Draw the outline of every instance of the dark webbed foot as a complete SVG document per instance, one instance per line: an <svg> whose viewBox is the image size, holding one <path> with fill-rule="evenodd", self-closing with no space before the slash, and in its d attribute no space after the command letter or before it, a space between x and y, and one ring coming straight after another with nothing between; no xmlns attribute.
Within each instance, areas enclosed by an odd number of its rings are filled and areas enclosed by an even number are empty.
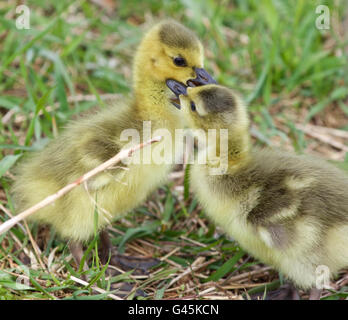
<svg viewBox="0 0 348 320"><path fill-rule="evenodd" d="M121 269L125 271L132 270L134 269L133 275L144 275L148 274L148 270L155 266L155 265L159 264L159 260L154 258L140 257L135 257L123 255L118 253L117 249L113 248L110 240L107 231L102 231L100 235L101 243L100 258L103 263L107 263L110 257L109 265L114 266Z"/></svg>
<svg viewBox="0 0 348 320"><path fill-rule="evenodd" d="M300 300L300 298L297 289L291 284L285 284L278 289L273 291L267 292L266 295L265 300ZM253 300L261 299L263 298L263 294L259 294L252 297Z"/></svg>
<svg viewBox="0 0 348 320"><path fill-rule="evenodd" d="M110 265L116 266L120 268L125 271L131 270L134 269L133 275L144 275L148 274L148 270L155 266L155 265L159 264L160 261L158 259L152 258L139 257L127 256L116 253L113 253L110 259Z"/></svg>
<svg viewBox="0 0 348 320"><path fill-rule="evenodd" d="M286 284L282 286L279 289L269 292L266 297L266 300L300 300L300 298L297 289L291 284Z"/></svg>
<svg viewBox="0 0 348 320"><path fill-rule="evenodd" d="M121 273L118 269L125 271L134 270L132 275L148 275L148 270L161 262L157 259L153 258L139 257L135 257L123 255L117 252L117 249L112 246L109 236L106 230L105 230L100 233L101 246L100 249L100 256L101 262L105 264L109 261L109 266L106 272L109 276L115 276ZM146 297L146 293L140 289L135 289L135 285L131 283L124 282L122 283L115 283L111 285L111 290L116 290L115 294L116 294L120 297L125 298L134 292L134 297L143 296L141 297Z"/></svg>

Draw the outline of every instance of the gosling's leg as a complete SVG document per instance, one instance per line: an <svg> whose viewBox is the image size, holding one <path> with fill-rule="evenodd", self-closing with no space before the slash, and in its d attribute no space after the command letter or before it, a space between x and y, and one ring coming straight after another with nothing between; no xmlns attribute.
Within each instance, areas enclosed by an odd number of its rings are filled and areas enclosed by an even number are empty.
<svg viewBox="0 0 348 320"><path fill-rule="evenodd" d="M77 265L77 267L78 269L81 263L84 252L83 251L83 245L79 242L74 241L70 241L68 245L68 246L73 257ZM85 260L83 268L84 271L88 270L88 266Z"/></svg>
<svg viewBox="0 0 348 320"><path fill-rule="evenodd" d="M99 251L101 261L105 264L108 260L109 259L109 255L112 255L112 248L113 248L108 232L105 230L104 230L100 232L99 236L100 242Z"/></svg>
<svg viewBox="0 0 348 320"><path fill-rule="evenodd" d="M127 270L135 269L135 274L147 274L149 269L158 264L160 260L153 258L147 258L127 256L118 253L112 245L108 232L104 229L100 234L100 238L101 244L100 253L101 261L105 264L108 260L111 253L110 264L121 268Z"/></svg>
<svg viewBox="0 0 348 320"><path fill-rule="evenodd" d="M322 291L322 289L313 288L310 290L309 299L310 300L320 300L321 295Z"/></svg>

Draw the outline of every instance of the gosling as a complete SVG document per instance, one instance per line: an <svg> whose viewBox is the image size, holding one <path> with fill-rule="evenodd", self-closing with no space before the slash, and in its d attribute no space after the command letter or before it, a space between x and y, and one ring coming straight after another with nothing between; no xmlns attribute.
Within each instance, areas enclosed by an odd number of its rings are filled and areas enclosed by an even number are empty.
<svg viewBox="0 0 348 320"><path fill-rule="evenodd" d="M186 121L204 147L200 152L207 161L203 164L194 163L190 171L190 178L193 191L209 217L246 250L261 261L272 266L291 280L294 285L287 286L269 296L273 299L281 299L285 297L299 298L295 287L310 291L309 299L320 299L321 289L316 287L317 274L324 268L332 275L348 265L348 177L346 173L324 161L307 156L291 154L280 150L252 148L250 142L248 113L247 108L238 95L226 87L216 85L188 88L186 94L184 85L176 84L184 94L180 94L180 105ZM218 130L217 138L208 134L209 129ZM227 130L225 135L218 136L221 129ZM208 146L217 146L217 150Z"/></svg>
<svg viewBox="0 0 348 320"><path fill-rule="evenodd" d="M165 84L175 80L193 85L205 84L213 80L203 67L203 47L193 32L175 21L167 20L154 26L144 37L135 55L133 70L133 97L129 102L117 101L111 106L100 110L94 114L70 123L64 132L56 139L50 142L43 150L30 155L18 166L12 192L16 210L20 213L66 185L118 153L128 142L120 138L125 129L137 130L140 137L143 137L144 121L151 121L151 133L160 128L164 128L173 134L175 129L183 127L180 111L171 107L172 94ZM149 194L165 180L173 165L167 163L155 164L152 157L148 164L130 163L127 171L117 168L100 174L94 179L88 181L87 190L83 186L79 186L50 206L42 209L31 216L30 220L50 225L55 229L59 236L69 242L69 247L77 263L80 264L83 254L83 243L89 240L94 234L94 211L98 208L98 217L97 226L100 233L102 254L107 260L112 246L105 228L112 221L123 216L143 202ZM127 266L127 257L112 253L110 263ZM137 260L129 257L129 264L131 268L139 266ZM162 141L164 148L172 146L168 139Z"/></svg>

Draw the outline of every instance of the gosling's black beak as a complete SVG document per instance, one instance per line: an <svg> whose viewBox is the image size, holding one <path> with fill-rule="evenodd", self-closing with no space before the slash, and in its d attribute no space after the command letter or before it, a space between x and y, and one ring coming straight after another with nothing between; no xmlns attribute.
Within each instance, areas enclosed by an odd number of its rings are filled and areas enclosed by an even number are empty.
<svg viewBox="0 0 348 320"><path fill-rule="evenodd" d="M196 74L196 78L195 79L191 79L187 81L187 85L191 87L199 86L204 85L211 84L215 84L217 83L215 79L203 68L199 68L195 67L194 70Z"/></svg>
<svg viewBox="0 0 348 320"><path fill-rule="evenodd" d="M171 101L174 106L179 109L181 109L179 96L182 94L185 95L187 94L186 90L187 88L184 84L175 80L169 79L165 81L169 89L175 94L175 98L171 98Z"/></svg>

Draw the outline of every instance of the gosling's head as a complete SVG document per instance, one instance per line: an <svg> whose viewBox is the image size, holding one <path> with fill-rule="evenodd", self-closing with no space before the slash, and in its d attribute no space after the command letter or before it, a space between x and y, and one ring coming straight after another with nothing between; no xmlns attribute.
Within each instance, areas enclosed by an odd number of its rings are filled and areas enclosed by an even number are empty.
<svg viewBox="0 0 348 320"><path fill-rule="evenodd" d="M193 129L202 129L206 131L210 129L228 129L230 135L243 132L248 129L249 123L246 107L239 96L235 92L228 88L218 85L204 85L206 86L194 87L188 87L186 94L180 94L180 106L185 115L184 116L187 121L188 126Z"/></svg>
<svg viewBox="0 0 348 320"><path fill-rule="evenodd" d="M212 78L203 68L203 63L204 57L203 48L201 43L193 32L175 21L171 20L166 20L152 27L144 37L138 49L135 60L134 73L134 78L137 83L148 80L156 82L160 82L165 85L167 81L173 80L190 85L200 85L215 82Z"/></svg>

